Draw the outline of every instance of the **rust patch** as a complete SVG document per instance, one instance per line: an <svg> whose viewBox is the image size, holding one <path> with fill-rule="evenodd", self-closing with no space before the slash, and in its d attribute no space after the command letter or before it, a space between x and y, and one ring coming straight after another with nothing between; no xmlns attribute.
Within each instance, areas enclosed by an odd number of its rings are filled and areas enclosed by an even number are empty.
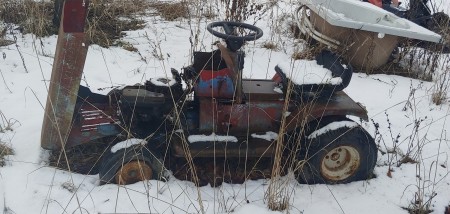
<svg viewBox="0 0 450 214"><path fill-rule="evenodd" d="M84 32L85 23L85 19L87 14L87 6L89 5L89 1L87 0L66 0L64 4L63 14L62 25L65 33L72 33L77 32L81 33Z"/></svg>
<svg viewBox="0 0 450 214"><path fill-rule="evenodd" d="M361 118L366 121L368 120L367 110L360 105L354 101L343 91L339 91L334 93L329 99L319 99L305 104L307 105L300 105L294 109L293 109L291 114L286 118L287 130L293 130L305 121L307 122L327 116L353 115Z"/></svg>

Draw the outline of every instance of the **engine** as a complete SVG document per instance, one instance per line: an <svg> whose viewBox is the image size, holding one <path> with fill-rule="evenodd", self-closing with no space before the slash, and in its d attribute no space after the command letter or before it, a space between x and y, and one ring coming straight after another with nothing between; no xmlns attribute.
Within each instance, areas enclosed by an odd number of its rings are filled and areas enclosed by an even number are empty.
<svg viewBox="0 0 450 214"><path fill-rule="evenodd" d="M182 96L183 92L180 74L174 69L172 69L173 78L163 77L153 78L149 80L143 85L128 86L121 90L120 96L120 105L121 113L125 125L129 130L133 130L133 135L138 135L135 137L146 137L158 129L166 120L167 115L169 115L176 105Z"/></svg>

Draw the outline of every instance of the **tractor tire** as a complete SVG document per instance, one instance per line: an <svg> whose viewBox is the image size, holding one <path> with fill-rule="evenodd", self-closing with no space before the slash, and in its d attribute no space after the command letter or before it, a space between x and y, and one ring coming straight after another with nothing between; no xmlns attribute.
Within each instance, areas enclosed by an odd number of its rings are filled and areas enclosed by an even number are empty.
<svg viewBox="0 0 450 214"><path fill-rule="evenodd" d="M373 172L377 159L377 148L373 138L361 127L359 126L352 128L343 127L335 130L330 130L312 139L306 138L306 145L307 151L301 159L306 161L299 173L298 177L299 183L316 184L340 184L369 179L373 177Z"/></svg>
<svg viewBox="0 0 450 214"><path fill-rule="evenodd" d="M149 150L146 146L136 145L128 148L124 148L114 152L109 149L106 154L102 159L101 165L99 171L100 183L101 185L109 183L113 183L121 185L125 185L134 183L145 180L160 180L164 168L159 153L155 150Z"/></svg>

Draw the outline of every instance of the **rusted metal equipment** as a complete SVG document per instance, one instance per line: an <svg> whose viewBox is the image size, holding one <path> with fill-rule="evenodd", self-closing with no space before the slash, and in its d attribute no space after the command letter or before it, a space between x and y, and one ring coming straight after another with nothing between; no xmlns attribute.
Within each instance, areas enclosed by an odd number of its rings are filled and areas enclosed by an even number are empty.
<svg viewBox="0 0 450 214"><path fill-rule="evenodd" d="M60 28L59 29L57 44L49 89L41 135L41 144L42 148L54 150L60 149L65 146L66 142L69 137L69 133L72 127L72 123L78 91L88 48L86 37L84 31L87 9L89 4L88 0L66 0L64 4Z"/></svg>
<svg viewBox="0 0 450 214"><path fill-rule="evenodd" d="M302 166L302 173L298 173L298 181L316 183L343 183L369 178L375 165L377 155L375 141L357 124L347 119L347 114L368 120L367 111L342 91L350 82L353 67L342 63L338 56L330 52L322 52L315 61L301 61L312 64L332 81L299 83L290 67L280 65L275 68L275 76L270 80L242 78L245 54L240 49L246 41L252 41L262 37L262 30L252 25L235 22L216 22L208 25L207 29L214 35L225 40L226 46L221 44L213 52L195 52L193 64L185 68L182 75L172 68L172 77L150 79L143 85L135 85L113 90L107 95L94 94L86 87L78 86L86 52L81 56L71 51L79 47L81 41L66 40L73 46L58 45L57 55L53 72L42 137L42 148L55 150L73 147L94 142L108 144L100 162L99 171L101 183L113 183L126 184L146 179L160 179L165 168L178 170L182 162L198 163L202 160L218 159L218 163L226 163L239 168L234 171L241 182L247 178L258 178L269 174L263 168L264 174L245 170L260 166L259 159L263 158L267 164L273 158L277 142L290 152L290 159L296 162L311 161L312 165ZM196 167L184 175L194 177L196 170L209 169L213 171L201 174L213 175L209 182L219 182L218 176L222 176L224 180L237 181L230 178L232 173L219 172L221 168L213 161L203 167ZM60 76L68 72L72 81L68 82ZM298 66L295 71L302 72L310 66ZM72 34L62 31L59 39L65 38ZM68 1L63 9L68 10ZM248 32L242 36L237 32ZM73 59L69 65L66 59ZM182 80L187 87L182 88ZM254 162L246 158L254 158Z"/></svg>

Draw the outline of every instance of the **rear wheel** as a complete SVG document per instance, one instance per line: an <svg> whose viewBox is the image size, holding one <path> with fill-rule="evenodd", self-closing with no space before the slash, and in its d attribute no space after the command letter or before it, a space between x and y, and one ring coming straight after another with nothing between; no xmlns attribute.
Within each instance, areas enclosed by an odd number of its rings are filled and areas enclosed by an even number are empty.
<svg viewBox="0 0 450 214"><path fill-rule="evenodd" d="M331 124L330 126L326 126L321 129L324 132L316 136L313 134L306 138L306 154L303 155L306 161L299 174L299 181L303 183L307 183L311 184L318 183L332 184L347 183L354 181L363 180L373 177L373 172L377 158L377 148L373 138L360 126L349 128L344 126L338 129L332 130L337 123ZM344 123L352 123L349 120Z"/></svg>
<svg viewBox="0 0 450 214"><path fill-rule="evenodd" d="M156 151L150 151L147 147L138 145L112 152L110 149L102 161L99 172L101 184L114 183L124 185L130 184L145 180L161 179L163 169L163 165L159 155Z"/></svg>

